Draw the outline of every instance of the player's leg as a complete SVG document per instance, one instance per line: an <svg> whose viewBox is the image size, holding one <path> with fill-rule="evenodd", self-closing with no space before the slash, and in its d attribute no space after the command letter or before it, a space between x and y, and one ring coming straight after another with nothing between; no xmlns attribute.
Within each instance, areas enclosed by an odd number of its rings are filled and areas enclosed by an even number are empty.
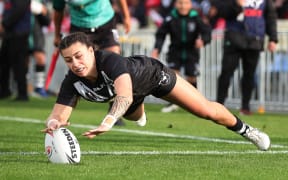
<svg viewBox="0 0 288 180"><path fill-rule="evenodd" d="M216 101L222 104L226 103L225 102L225 100L228 94L228 89L230 85L231 77L232 77L234 72L238 66L241 55L241 51L239 51L239 50L229 46L230 47L225 46L223 55L221 72L218 78L218 84Z"/></svg>
<svg viewBox="0 0 288 180"><path fill-rule="evenodd" d="M250 110L250 101L252 94L252 92L255 87L256 82L255 81L255 73L256 69L259 59L260 52L258 51L252 50L248 51L248 50L243 53L244 54L242 60L243 73L241 81L241 87L242 99L240 113L245 115L249 115L252 114Z"/></svg>
<svg viewBox="0 0 288 180"><path fill-rule="evenodd" d="M199 54L190 54L186 61L184 65L185 74L186 78L186 80L196 88L197 88L197 78L200 74L199 65Z"/></svg>
<svg viewBox="0 0 288 180"><path fill-rule="evenodd" d="M33 25L33 30L30 34L29 41L30 39L30 50L32 53L33 59L35 60L34 77L34 91L33 95L37 95L36 96L45 98L49 96L48 95L45 89L45 82L46 78L45 77L46 75L45 71L46 63L45 44L45 36L43 32L42 28L39 22L35 19L36 20L34 26Z"/></svg>
<svg viewBox="0 0 288 180"><path fill-rule="evenodd" d="M180 70L182 65L181 58L180 58L176 55L171 52L170 53L169 51L167 56L168 56L166 60L167 62L167 66L171 69L177 74L180 75ZM179 110L179 106L173 103L169 102L167 102L169 103L165 105L161 110L161 112L166 113L174 112L175 111Z"/></svg>
<svg viewBox="0 0 288 180"><path fill-rule="evenodd" d="M135 110L131 113L128 112L128 114L124 116L127 120L136 121L136 124L139 126L145 126L146 124L147 119L146 118L146 114L144 108L144 104L142 103L139 105L135 106Z"/></svg>
<svg viewBox="0 0 288 180"><path fill-rule="evenodd" d="M224 126L231 130L240 134L252 142L261 150L267 150L270 146L270 139L266 134L259 131L241 121L238 117L234 116L231 112L220 103L214 102L208 100L195 88L189 83L185 80L179 76L177 76L176 84L172 90L169 94L163 97L163 99L167 100L173 103L177 104L193 114L203 118L211 120L216 123Z"/></svg>
<svg viewBox="0 0 288 180"><path fill-rule="evenodd" d="M7 39L3 39L2 44L0 51L0 99L9 98L12 94L10 90L10 71L11 69L10 64L10 62L11 64L9 55L10 44Z"/></svg>
<svg viewBox="0 0 288 180"><path fill-rule="evenodd" d="M223 125L227 127L230 127L236 124L236 120L235 116L228 111L224 106L218 103L209 101L195 88L188 82L181 77L177 75L177 78L175 86L169 94L162 98L177 104L185 109L190 112L200 117L214 121L215 123Z"/></svg>
<svg viewBox="0 0 288 180"><path fill-rule="evenodd" d="M13 42L13 48L10 49L12 65L13 75L14 75L14 79L17 85L17 97L14 99L17 101L27 101L29 100L27 88L27 81L26 77L28 70L29 55L28 40L28 35L21 35L13 37L12 44ZM17 49L17 52L15 52L15 49Z"/></svg>
<svg viewBox="0 0 288 180"><path fill-rule="evenodd" d="M166 113L174 112L175 111L179 110L179 106L173 103L169 102L168 104L164 106L161 110L161 112ZM180 70L175 69L171 68L176 74L180 75Z"/></svg>
<svg viewBox="0 0 288 180"><path fill-rule="evenodd" d="M45 90L45 72L46 58L46 54L42 51L35 51L33 54L33 56L35 60L35 68L34 85L34 92L38 94L40 96L45 98L49 96Z"/></svg>

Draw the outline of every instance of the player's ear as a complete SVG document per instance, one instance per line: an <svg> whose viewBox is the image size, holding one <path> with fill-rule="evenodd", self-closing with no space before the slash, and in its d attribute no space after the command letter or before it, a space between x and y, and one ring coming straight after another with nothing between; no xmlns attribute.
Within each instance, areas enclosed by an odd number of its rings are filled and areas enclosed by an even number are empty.
<svg viewBox="0 0 288 180"><path fill-rule="evenodd" d="M94 50L92 46L90 46L89 45L88 50L90 53L94 53Z"/></svg>

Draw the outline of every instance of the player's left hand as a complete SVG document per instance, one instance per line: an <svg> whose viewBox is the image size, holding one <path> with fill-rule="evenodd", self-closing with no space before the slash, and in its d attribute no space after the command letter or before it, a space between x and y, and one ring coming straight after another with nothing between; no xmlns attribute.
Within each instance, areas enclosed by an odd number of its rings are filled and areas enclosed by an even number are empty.
<svg viewBox="0 0 288 180"><path fill-rule="evenodd" d="M83 136L87 136L86 137L91 139L98 135L99 135L110 130L112 128L110 128L105 125L101 125L99 126L95 129L90 130L82 134Z"/></svg>

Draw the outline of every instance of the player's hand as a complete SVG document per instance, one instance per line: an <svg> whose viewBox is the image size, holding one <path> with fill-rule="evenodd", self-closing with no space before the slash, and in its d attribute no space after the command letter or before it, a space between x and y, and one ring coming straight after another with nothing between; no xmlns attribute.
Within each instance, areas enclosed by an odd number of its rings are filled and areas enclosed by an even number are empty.
<svg viewBox="0 0 288 180"><path fill-rule="evenodd" d="M99 135L110 130L112 128L110 128L105 125L101 125L99 126L95 129L90 130L82 134L83 136L87 136L86 137L91 139L98 135Z"/></svg>
<svg viewBox="0 0 288 180"><path fill-rule="evenodd" d="M46 124L46 128L42 130L41 131L41 132L46 133L50 133L54 130L61 128L59 127L69 126L70 124L70 122L61 122L55 119L51 119L49 120L48 120Z"/></svg>

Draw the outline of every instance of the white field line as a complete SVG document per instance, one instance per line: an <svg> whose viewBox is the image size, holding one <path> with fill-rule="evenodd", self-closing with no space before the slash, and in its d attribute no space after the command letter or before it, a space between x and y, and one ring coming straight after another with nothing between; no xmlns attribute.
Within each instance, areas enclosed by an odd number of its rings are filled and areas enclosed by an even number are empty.
<svg viewBox="0 0 288 180"><path fill-rule="evenodd" d="M132 130L121 128L114 129L111 130L114 131L129 133L154 136L168 137L175 138L190 139L204 141L220 143L237 144L251 144L251 143L247 141L225 140L226 139L210 138L197 136L185 135L180 135L169 133L161 133L149 131L137 130ZM16 121L18 122L29 123L44 124L44 120L26 118L16 117L4 116L0 116L0 121ZM79 128L83 128L92 129L97 127L98 126L79 124L71 124L70 126ZM271 147L274 148L288 148L288 147L283 145L271 144Z"/></svg>
<svg viewBox="0 0 288 180"><path fill-rule="evenodd" d="M251 150L249 151L105 151L107 152L99 151L86 151L80 153L83 155L231 155L260 154L288 154L288 150L276 151L267 151ZM45 155L45 153L43 152L0 152L0 156L21 155L31 156L32 155Z"/></svg>

